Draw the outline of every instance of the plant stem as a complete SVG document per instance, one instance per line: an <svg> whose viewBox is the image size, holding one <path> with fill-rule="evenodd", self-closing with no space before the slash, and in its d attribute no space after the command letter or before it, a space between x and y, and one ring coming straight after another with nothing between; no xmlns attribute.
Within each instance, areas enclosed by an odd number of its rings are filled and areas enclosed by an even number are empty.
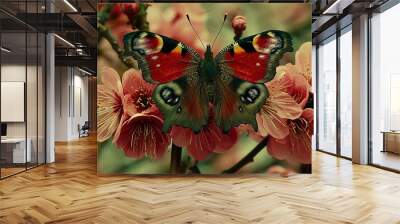
<svg viewBox="0 0 400 224"><path fill-rule="evenodd" d="M130 60L125 56L125 52L123 48L120 47L117 41L111 33L110 31L104 24L98 23L97 28L98 28L99 36L100 37L105 38L110 44L113 49L118 55L118 56L123 63L130 68L135 68L136 66L134 60Z"/></svg>
<svg viewBox="0 0 400 224"><path fill-rule="evenodd" d="M254 161L254 157L263 149L264 149L267 144L268 138L269 137L265 137L259 144L244 157L237 163L230 168L222 172L226 174L233 173L235 173L241 169L243 167L249 163L253 162Z"/></svg>
<svg viewBox="0 0 400 224"><path fill-rule="evenodd" d="M180 169L181 159L182 151L181 147L177 146L174 144L172 144L171 154L170 167L170 173L173 174L179 174L181 170Z"/></svg>
<svg viewBox="0 0 400 224"><path fill-rule="evenodd" d="M189 167L189 170L194 174L201 174L201 172L197 165L198 165L198 161L196 160L193 165L194 166Z"/></svg>
<svg viewBox="0 0 400 224"><path fill-rule="evenodd" d="M306 174L311 174L312 172L312 168L311 164L301 164L299 169L299 173Z"/></svg>

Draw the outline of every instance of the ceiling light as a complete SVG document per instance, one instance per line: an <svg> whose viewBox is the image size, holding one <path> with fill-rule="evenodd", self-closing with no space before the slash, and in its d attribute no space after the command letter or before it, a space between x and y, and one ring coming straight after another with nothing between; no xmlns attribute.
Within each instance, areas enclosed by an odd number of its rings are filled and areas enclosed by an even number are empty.
<svg viewBox="0 0 400 224"><path fill-rule="evenodd" d="M2 52L3 51L7 53L10 53L12 51L6 48L2 47L0 48Z"/></svg>
<svg viewBox="0 0 400 224"><path fill-rule="evenodd" d="M78 10L69 2L67 1L69 0L63 0L65 4L67 4L74 12L78 12Z"/></svg>
<svg viewBox="0 0 400 224"><path fill-rule="evenodd" d="M326 8L322 14L325 15L337 15L342 14L344 9L345 9L352 4L356 0L335 0L327 9Z"/></svg>
<svg viewBox="0 0 400 224"><path fill-rule="evenodd" d="M337 12L337 6L341 0L337 0L332 4L325 10L324 11L322 14L332 14L331 10L332 11L334 9L336 9ZM338 14L340 13L335 13Z"/></svg>
<svg viewBox="0 0 400 224"><path fill-rule="evenodd" d="M89 72L83 69L78 67L78 71L79 70L84 73L90 76L92 76L92 73Z"/></svg>
<svg viewBox="0 0 400 224"><path fill-rule="evenodd" d="M70 42L60 36L56 34L53 35L58 38L58 39L62 41L66 44L73 48L75 48L75 45L74 45Z"/></svg>

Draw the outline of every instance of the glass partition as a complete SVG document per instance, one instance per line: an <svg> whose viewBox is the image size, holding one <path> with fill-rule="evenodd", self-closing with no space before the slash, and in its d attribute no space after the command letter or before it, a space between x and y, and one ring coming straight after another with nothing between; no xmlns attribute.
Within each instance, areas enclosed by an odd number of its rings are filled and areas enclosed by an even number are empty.
<svg viewBox="0 0 400 224"><path fill-rule="evenodd" d="M27 34L23 29L22 31L2 32L1 37L1 46L3 50L1 50L2 57L1 58L1 103L0 107L1 113L1 121L3 132L1 142L1 154L2 168L1 172L3 178L22 171L26 170L27 162L30 163L32 152L29 147L30 143L27 144L26 99L27 79Z"/></svg>
<svg viewBox="0 0 400 224"><path fill-rule="evenodd" d="M0 112L1 133L0 156L0 177L1 179L37 166L45 162L45 71L44 67L46 55L45 50L45 35L35 28L24 22L26 13L37 13L42 10L43 1L1 1L0 6L2 10L0 13L0 45L1 49L0 66L0 96Z"/></svg>

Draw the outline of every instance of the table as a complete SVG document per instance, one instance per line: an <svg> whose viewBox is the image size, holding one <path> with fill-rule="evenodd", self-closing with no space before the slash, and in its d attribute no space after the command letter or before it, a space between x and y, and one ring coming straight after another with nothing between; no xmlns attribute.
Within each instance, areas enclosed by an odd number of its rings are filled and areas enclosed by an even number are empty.
<svg viewBox="0 0 400 224"><path fill-rule="evenodd" d="M400 154L400 131L384 131L380 133L383 133L383 151L381 152L390 152L398 154Z"/></svg>

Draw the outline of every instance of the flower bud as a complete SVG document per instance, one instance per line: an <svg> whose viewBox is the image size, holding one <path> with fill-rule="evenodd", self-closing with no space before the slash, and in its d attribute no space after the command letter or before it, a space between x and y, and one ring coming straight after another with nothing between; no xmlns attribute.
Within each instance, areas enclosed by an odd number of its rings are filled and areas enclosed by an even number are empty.
<svg viewBox="0 0 400 224"><path fill-rule="evenodd" d="M243 32L246 28L246 18L243 16L239 16L241 15L234 17L231 22L232 27L234 30L235 34L235 38L240 38Z"/></svg>
<svg viewBox="0 0 400 224"><path fill-rule="evenodd" d="M124 12L130 19L136 16L139 11L139 5L135 3L130 3L132 4L124 4L124 8L123 10Z"/></svg>
<svg viewBox="0 0 400 224"><path fill-rule="evenodd" d="M109 16L111 20L112 19L115 19L119 17L121 15L122 11L120 4L115 4L111 11Z"/></svg>

